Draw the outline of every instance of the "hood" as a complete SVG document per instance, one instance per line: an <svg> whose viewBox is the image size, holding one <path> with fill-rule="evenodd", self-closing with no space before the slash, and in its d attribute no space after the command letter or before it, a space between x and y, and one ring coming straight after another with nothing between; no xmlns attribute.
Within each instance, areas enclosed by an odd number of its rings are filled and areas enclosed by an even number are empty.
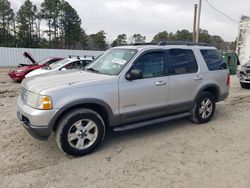
<svg viewBox="0 0 250 188"><path fill-rule="evenodd" d="M37 62L32 56L29 52L24 52L23 55L24 57L29 59L32 63L33 64L37 64Z"/></svg>
<svg viewBox="0 0 250 188"><path fill-rule="evenodd" d="M37 93L39 93L46 90L58 87L62 87L71 85L76 84L81 84L81 87L84 86L103 84L106 82L113 81L114 76L99 74L94 73L90 72L75 70L69 70L67 71L60 71L39 75L32 77L25 78L22 83L22 87L23 87L30 91Z"/></svg>
<svg viewBox="0 0 250 188"><path fill-rule="evenodd" d="M250 60L248 61L247 62L246 64L245 62L245 66L249 68L250 68Z"/></svg>
<svg viewBox="0 0 250 188"><path fill-rule="evenodd" d="M39 69L34 70L28 73L25 77L28 78L26 77L36 76L42 74L48 73L52 71L44 69L43 68L39 68Z"/></svg>

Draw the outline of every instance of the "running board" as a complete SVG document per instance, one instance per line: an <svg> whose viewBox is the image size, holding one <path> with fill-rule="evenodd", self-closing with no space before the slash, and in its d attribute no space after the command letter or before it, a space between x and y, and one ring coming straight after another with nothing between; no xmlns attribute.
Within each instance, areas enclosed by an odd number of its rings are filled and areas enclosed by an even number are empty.
<svg viewBox="0 0 250 188"><path fill-rule="evenodd" d="M192 115L192 113L188 112L184 113L182 113L169 116L160 118L159 119L155 119L141 122L130 124L118 127L116 127L112 130L119 132L120 131L124 131L137 128L148 126L154 124L156 124L164 122L173 120L181 118L187 117Z"/></svg>

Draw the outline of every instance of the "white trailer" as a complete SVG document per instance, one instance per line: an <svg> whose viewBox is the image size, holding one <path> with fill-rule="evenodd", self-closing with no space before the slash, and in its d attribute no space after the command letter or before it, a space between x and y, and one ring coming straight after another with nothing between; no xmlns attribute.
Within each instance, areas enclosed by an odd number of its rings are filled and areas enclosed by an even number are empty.
<svg viewBox="0 0 250 188"><path fill-rule="evenodd" d="M242 16L240 20L239 27L239 33L237 42L236 51L239 57L240 63L243 64L247 62L250 58L250 17L244 16Z"/></svg>

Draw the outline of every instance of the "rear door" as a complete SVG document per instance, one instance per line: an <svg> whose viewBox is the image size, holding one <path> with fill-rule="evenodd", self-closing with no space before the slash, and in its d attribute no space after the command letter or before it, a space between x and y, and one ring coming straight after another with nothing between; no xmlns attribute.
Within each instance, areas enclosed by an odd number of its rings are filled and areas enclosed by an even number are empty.
<svg viewBox="0 0 250 188"><path fill-rule="evenodd" d="M170 92L169 99L169 103L171 106L170 113L182 112L192 108L197 90L202 81L201 69L198 65L193 49L182 49L178 48L176 49L168 49L168 58L170 63L169 68L169 88Z"/></svg>

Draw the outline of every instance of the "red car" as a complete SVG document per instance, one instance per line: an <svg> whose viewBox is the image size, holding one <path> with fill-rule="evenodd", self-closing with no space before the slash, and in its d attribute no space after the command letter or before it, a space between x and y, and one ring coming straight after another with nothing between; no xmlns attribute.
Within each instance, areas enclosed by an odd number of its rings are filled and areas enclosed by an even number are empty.
<svg viewBox="0 0 250 188"><path fill-rule="evenodd" d="M35 61L33 57L28 52L24 52L24 57L29 59L32 63L33 64L19 64L18 68L15 70L11 71L8 73L12 80L21 82L25 77L25 75L34 70L42 67L47 66L52 63L60 60L64 58L52 57L48 58L40 61L39 62Z"/></svg>

